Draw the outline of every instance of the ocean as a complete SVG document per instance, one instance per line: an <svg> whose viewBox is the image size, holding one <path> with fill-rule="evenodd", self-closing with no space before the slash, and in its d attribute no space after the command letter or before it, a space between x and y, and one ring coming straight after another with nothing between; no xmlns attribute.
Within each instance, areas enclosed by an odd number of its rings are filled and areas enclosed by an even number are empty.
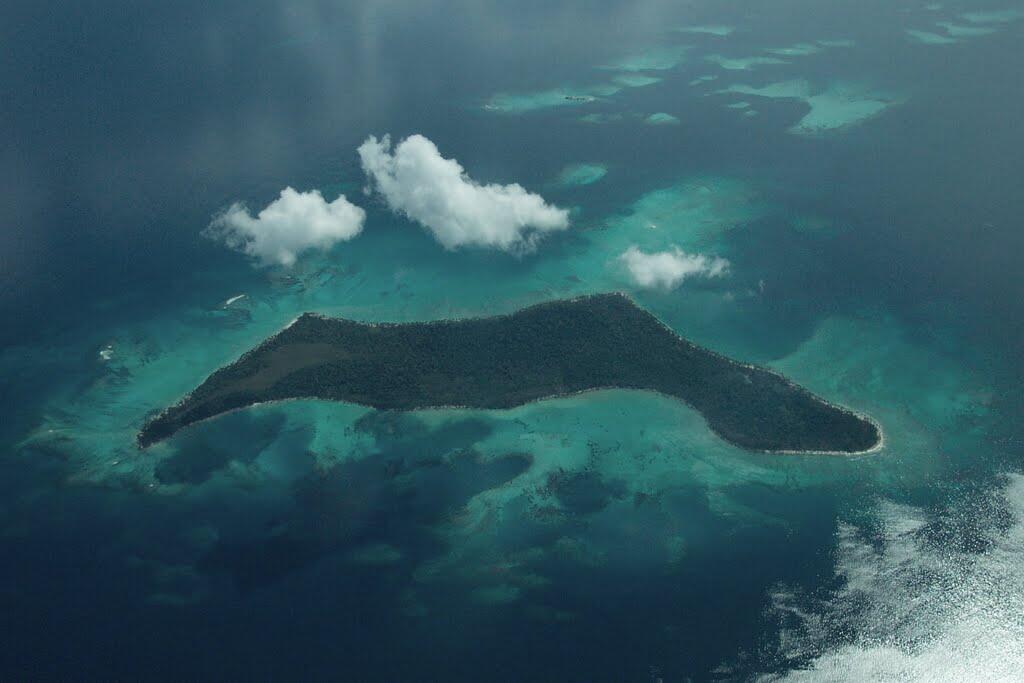
<svg viewBox="0 0 1024 683"><path fill-rule="evenodd" d="M0 550L0 672L10 680L335 679L362 681L1013 680L1024 667L1024 444L1022 247L1024 7L1012 0L942 2L575 2L258 1L241 3L11 3L0 11L3 148L0 152ZM687 405L642 391L610 390L495 411L443 410L392 413L318 400L265 404L200 424L143 451L134 442L143 421L306 311L364 321L416 321L507 313L545 300L623 290L684 337L734 358L773 368L827 399L873 416L886 434L880 452L851 456L750 454L719 439ZM419 133L479 184L516 184L569 211L569 226L516 253L470 245L446 250L420 222L391 209L363 172L356 150L371 134L399 141ZM293 266L262 265L206 235L212 219L238 200L257 213L287 187L347 198L367 211L358 237L301 253ZM641 287L620 257L629 248L727 259L727 274L687 277L669 287Z"/></svg>

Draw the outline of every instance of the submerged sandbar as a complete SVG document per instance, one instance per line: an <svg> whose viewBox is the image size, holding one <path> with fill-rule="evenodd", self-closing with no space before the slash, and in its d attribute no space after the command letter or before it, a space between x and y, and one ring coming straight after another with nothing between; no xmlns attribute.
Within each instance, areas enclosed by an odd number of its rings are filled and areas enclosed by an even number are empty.
<svg viewBox="0 0 1024 683"><path fill-rule="evenodd" d="M306 314L229 365L215 372L190 394L146 423L137 438L142 448L171 436L179 429L226 412L264 402L298 398L335 400L392 410L450 407L505 409L540 399L598 389L621 388L653 391L682 400L701 413L715 433L741 448L761 451L858 453L878 446L882 435L873 421L825 401L774 372L731 360L683 339L623 294L605 294L539 304L505 316L399 324L370 324Z"/></svg>

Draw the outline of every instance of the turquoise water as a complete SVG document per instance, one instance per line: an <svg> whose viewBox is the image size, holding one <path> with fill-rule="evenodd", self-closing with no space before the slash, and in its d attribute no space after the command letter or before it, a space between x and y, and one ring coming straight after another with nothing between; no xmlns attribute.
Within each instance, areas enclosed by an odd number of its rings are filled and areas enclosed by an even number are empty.
<svg viewBox="0 0 1024 683"><path fill-rule="evenodd" d="M700 4L688 10L613 4L573 16L534 7L513 17L495 6L452 27L408 9L284 10L284 28L245 7L210 15L205 77L159 72L162 85L222 97L166 133L180 142L219 138L248 143L193 152L185 173L170 164L134 196L165 228L116 242L110 235L145 223L111 196L68 220L92 233L107 215L110 234L72 245L76 258L9 271L25 305L0 352L4 409L0 540L9 558L0 591L13 644L0 664L15 676L125 678L343 677L358 680L857 680L1010 679L1021 669L1024 490L1021 486L1020 281L1012 255L1019 252L1019 131L1011 116L1023 23L1014 8L970 4L831 7L816 14L795 1L785 22L769 10ZM542 300L624 290L683 336L730 356L776 369L827 399L873 416L886 434L880 451L852 457L749 454L722 441L684 404L643 392L609 390L497 411L437 410L391 415L347 404L305 401L263 405L202 423L142 452L133 441L142 422L305 311L366 321L412 321L506 313ZM519 183L570 212L570 229L545 235L533 253L444 249L426 230L367 195L354 150L368 135L422 133L482 183ZM286 185L346 196L369 212L362 235L325 251L308 251L290 268L259 268L200 234L216 211L240 198L261 209ZM639 288L619 257L633 245L646 252L682 251L729 260L728 277L686 279L670 290ZM311 81L308 107L249 110L238 91L213 88L239 68L214 47L227 42L261 65L287 63L255 83L282 95L302 73ZM176 265L130 275L136 241ZM448 52L429 58L415 18L447 38ZM99 176L112 182L134 168L109 161ZM260 33L257 50L227 28ZM446 85L425 86L436 70L454 75ZM342 89L337 63L359 73ZM950 53L958 65L933 79ZM76 275L71 261L101 264Z"/></svg>

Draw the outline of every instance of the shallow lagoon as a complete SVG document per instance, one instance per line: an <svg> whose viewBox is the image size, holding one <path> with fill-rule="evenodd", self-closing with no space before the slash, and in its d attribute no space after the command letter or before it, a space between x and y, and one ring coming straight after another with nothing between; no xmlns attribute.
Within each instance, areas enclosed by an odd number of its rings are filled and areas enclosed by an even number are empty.
<svg viewBox="0 0 1024 683"><path fill-rule="evenodd" d="M862 122L880 114L890 107L899 103L900 98L874 91L863 84L835 83L823 91L817 91L806 81L791 81L771 84L760 88L743 85L734 85L718 93L750 95L772 99L801 99L811 110L791 128L791 132L801 134L819 134L842 129ZM737 107L739 103L731 103L728 107Z"/></svg>
<svg viewBox="0 0 1024 683"><path fill-rule="evenodd" d="M606 166L599 164L583 164L573 164L565 167L559 175L559 182L564 185L570 186L587 185L594 183L602 179L607 174L608 170Z"/></svg>

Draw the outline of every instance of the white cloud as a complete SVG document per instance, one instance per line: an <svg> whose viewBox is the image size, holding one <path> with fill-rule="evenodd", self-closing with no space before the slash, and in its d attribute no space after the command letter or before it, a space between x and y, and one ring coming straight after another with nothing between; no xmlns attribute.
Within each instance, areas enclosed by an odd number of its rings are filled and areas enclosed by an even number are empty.
<svg viewBox="0 0 1024 683"><path fill-rule="evenodd" d="M723 258L687 254L677 247L673 247L671 251L648 253L642 251L633 244L619 258L626 266L635 284L641 287L671 289L687 278L696 276L711 277L718 277L727 273L730 263Z"/></svg>
<svg viewBox="0 0 1024 683"><path fill-rule="evenodd" d="M457 160L443 158L434 143L420 135L413 135L399 143L392 153L390 137L386 135L381 141L372 135L358 149L363 168L370 181L370 187L378 191L392 210L424 225L445 248L454 249L464 246L478 246L517 252L531 251L545 233L566 229L569 225L569 211L547 204L541 196L527 192L521 185L482 185L470 179Z"/></svg>
<svg viewBox="0 0 1024 683"><path fill-rule="evenodd" d="M236 203L214 219L206 234L212 238L222 240L230 247L257 259L261 265L292 265L300 253L310 249L327 250L338 242L351 240L361 233L365 219L365 210L350 203L343 194L329 204L318 191L299 192L288 186L281 193L280 197L253 217L242 203Z"/></svg>

